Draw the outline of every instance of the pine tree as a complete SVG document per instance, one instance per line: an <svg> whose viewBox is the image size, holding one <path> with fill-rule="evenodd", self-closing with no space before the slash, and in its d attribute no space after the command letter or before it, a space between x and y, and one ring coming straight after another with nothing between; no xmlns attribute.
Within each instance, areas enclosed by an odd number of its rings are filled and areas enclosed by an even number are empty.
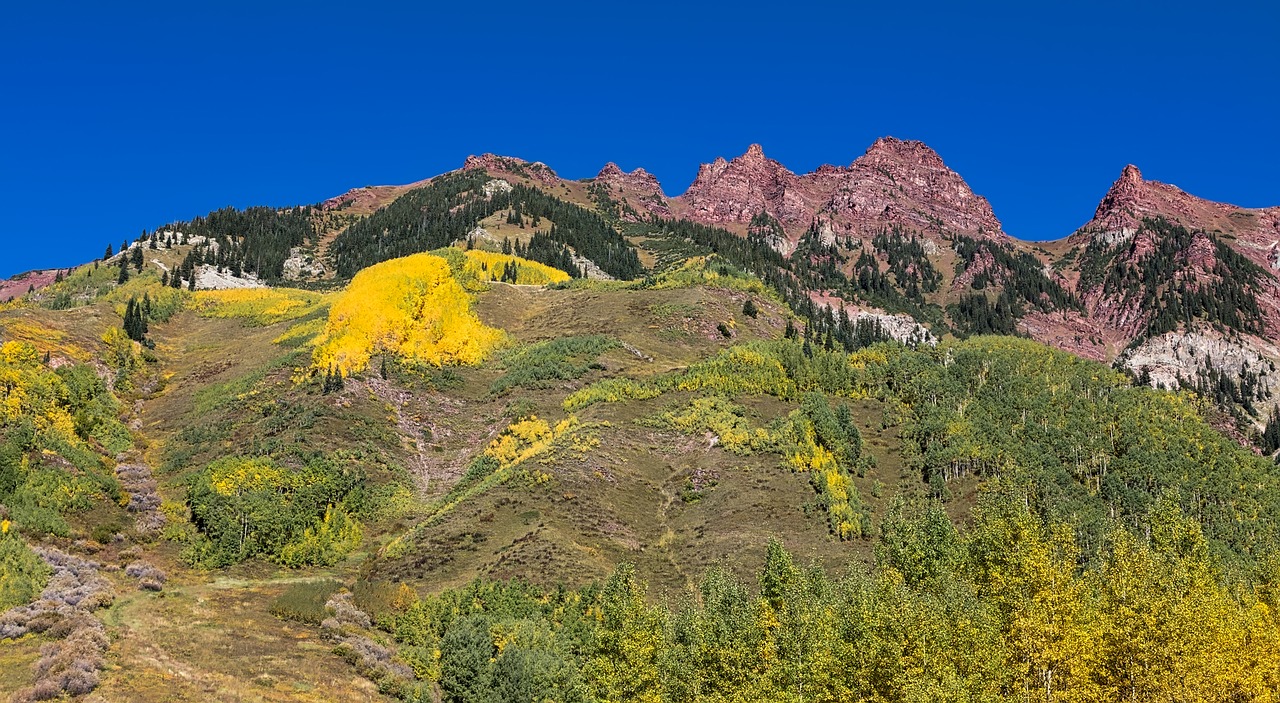
<svg viewBox="0 0 1280 703"><path fill-rule="evenodd" d="M141 341L145 335L140 309L137 302L136 297L131 297L128 302L124 316L123 324L123 328L128 338L135 341Z"/></svg>
<svg viewBox="0 0 1280 703"><path fill-rule="evenodd" d="M104 261L110 259L114 254L113 248L111 244L108 244L102 259Z"/></svg>
<svg viewBox="0 0 1280 703"><path fill-rule="evenodd" d="M1264 452L1269 455L1280 451L1280 411L1274 408L1263 433L1261 445Z"/></svg>
<svg viewBox="0 0 1280 703"><path fill-rule="evenodd" d="M758 314L758 309L752 298L747 298L743 307L743 314L748 317L755 319Z"/></svg>
<svg viewBox="0 0 1280 703"><path fill-rule="evenodd" d="M120 259L122 264L119 269L119 273L117 283L122 285L129 280L129 274L127 264L127 258L123 256Z"/></svg>

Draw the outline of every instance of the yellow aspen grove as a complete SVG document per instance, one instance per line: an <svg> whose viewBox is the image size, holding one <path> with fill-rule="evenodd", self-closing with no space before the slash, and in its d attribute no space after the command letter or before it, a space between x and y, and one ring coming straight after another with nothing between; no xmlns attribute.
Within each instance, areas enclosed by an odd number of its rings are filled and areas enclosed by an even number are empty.
<svg viewBox="0 0 1280 703"><path fill-rule="evenodd" d="M375 353L392 353L411 363L435 365L479 363L504 339L503 333L482 323L473 313L469 296L452 276L446 259L428 254L417 254L368 267L355 276L346 290L333 304L325 330L318 342L313 359L314 367L321 370L335 369L346 375L364 370Z"/></svg>
<svg viewBox="0 0 1280 703"><path fill-rule="evenodd" d="M479 281L501 281L512 282L519 285L543 285L568 281L571 277L565 272L544 264L510 255L476 249L465 251L466 262L463 273L473 276ZM513 277L514 281L504 278L504 274Z"/></svg>

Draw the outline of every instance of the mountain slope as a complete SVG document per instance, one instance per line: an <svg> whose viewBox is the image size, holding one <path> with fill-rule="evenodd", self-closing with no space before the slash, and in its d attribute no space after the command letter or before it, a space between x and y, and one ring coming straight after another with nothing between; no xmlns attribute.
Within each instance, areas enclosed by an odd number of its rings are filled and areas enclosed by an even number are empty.
<svg viewBox="0 0 1280 703"><path fill-rule="evenodd" d="M13 603L47 591L52 604L68 583L38 568L58 548L102 565L78 566L101 592L83 610L35 616L23 605L1 621L0 691L94 693L109 700L206 699L214 693L265 700L530 698L614 700L624 688L664 701L706 701L708 691L773 700L821 680L830 700L974 697L1015 699L1054 670L1055 685L1107 699L1137 691L1156 699L1225 690L1253 699L1273 661L1275 555L1280 539L1280 476L1273 462L1245 451L1208 425L1195 397L1136 387L1128 376L1026 339L979 335L1066 315L1114 334L1165 340L1174 357L1220 357L1269 329L1266 315L1248 302L1267 295L1268 272L1234 251L1230 238L1148 219L1125 241L1089 243L1067 261L1000 234L941 163L907 142L874 146L867 162L828 176L861 179L863 193L919 177L911 202L957 228L909 229L912 219L783 219L808 182L756 153L707 183L710 191L746 185L765 210L711 209L747 218L720 226L654 215L663 191L647 173L608 168L589 182L563 181L546 166L490 155L404 191L324 239L324 208L257 209L189 222L207 235L164 228L0 310L0 521L0 570L23 570ZM1079 652L1065 675L1056 659L1026 663L1046 600L1075 608L1052 630ZM1274 370L1260 354L1219 366L1204 394L1256 395ZM328 248L327 271L293 289L265 285L293 247ZM243 281L252 257L259 287L208 291L196 269ZM1151 643L1155 663L1130 664L1129 642ZM750 190L754 172L769 172L781 189ZM623 281L585 277L584 257ZM516 256L553 258L558 270ZM89 641L97 658L73 659ZM933 642L921 666L916 642Z"/></svg>

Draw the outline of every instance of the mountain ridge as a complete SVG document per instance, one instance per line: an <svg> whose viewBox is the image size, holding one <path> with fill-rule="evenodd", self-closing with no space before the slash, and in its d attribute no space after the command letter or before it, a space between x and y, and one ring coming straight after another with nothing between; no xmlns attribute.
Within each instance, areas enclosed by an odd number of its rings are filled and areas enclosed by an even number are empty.
<svg viewBox="0 0 1280 703"><path fill-rule="evenodd" d="M1136 165L1126 165L1099 202L1090 221L1056 241L1021 240L1006 232L991 205L923 141L879 137L846 166L826 164L799 175L752 143L741 156L704 163L686 191L670 198L657 178L641 166L628 172L608 161L593 178L566 180L546 163L490 153L468 156L459 169L409 184L359 187L319 203L324 233L317 246L290 251L289 272L326 271L313 263L331 257L331 245L361 221L399 207L399 214L384 222L398 243L386 251L418 251L414 234L398 229L450 201L454 210L474 198L511 200L514 186L532 189L604 219L591 225L593 234L561 235L540 260L574 274L601 269L578 249L613 227L627 235L610 244L611 258L635 247L650 267L667 265L668 254L650 250L654 223L688 221L711 229L684 240L715 252L739 238L735 263L792 290L787 300L823 330L846 330L868 314L890 329L918 329L917 339L983 333L1022 334L1095 361L1114 362L1145 378L1150 361L1163 370L1152 383L1205 384L1218 364L1256 355L1274 360L1275 348L1267 343L1280 329L1280 207L1249 209L1199 198L1171 185L1144 179ZM517 204L466 225L452 213L436 225L433 247L467 236L527 246L552 200L539 205ZM1214 335L1236 351L1211 362L1168 352L1187 347L1176 339L1155 340L1172 332ZM426 192L462 175L481 186L404 207L405 194ZM343 243L346 259L337 272L348 277L368 243ZM1270 383L1265 383L1245 408L1271 400ZM228 255L209 253L219 268L230 263ZM910 315L919 326L904 325L901 315ZM1253 424L1263 420L1251 409Z"/></svg>

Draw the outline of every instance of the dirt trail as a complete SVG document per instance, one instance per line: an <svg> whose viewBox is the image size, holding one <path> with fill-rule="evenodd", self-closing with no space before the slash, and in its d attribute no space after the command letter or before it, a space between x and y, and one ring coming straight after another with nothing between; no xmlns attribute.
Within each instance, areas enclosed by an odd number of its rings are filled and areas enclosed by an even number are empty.
<svg viewBox="0 0 1280 703"><path fill-rule="evenodd" d="M372 377L362 381L350 381L353 385L359 383L390 407L395 416L395 426L408 453L408 468L414 480L418 494L423 500L443 496L464 473L477 448L485 446L499 432L499 428L463 417L468 401L433 393L417 395L380 378Z"/></svg>

